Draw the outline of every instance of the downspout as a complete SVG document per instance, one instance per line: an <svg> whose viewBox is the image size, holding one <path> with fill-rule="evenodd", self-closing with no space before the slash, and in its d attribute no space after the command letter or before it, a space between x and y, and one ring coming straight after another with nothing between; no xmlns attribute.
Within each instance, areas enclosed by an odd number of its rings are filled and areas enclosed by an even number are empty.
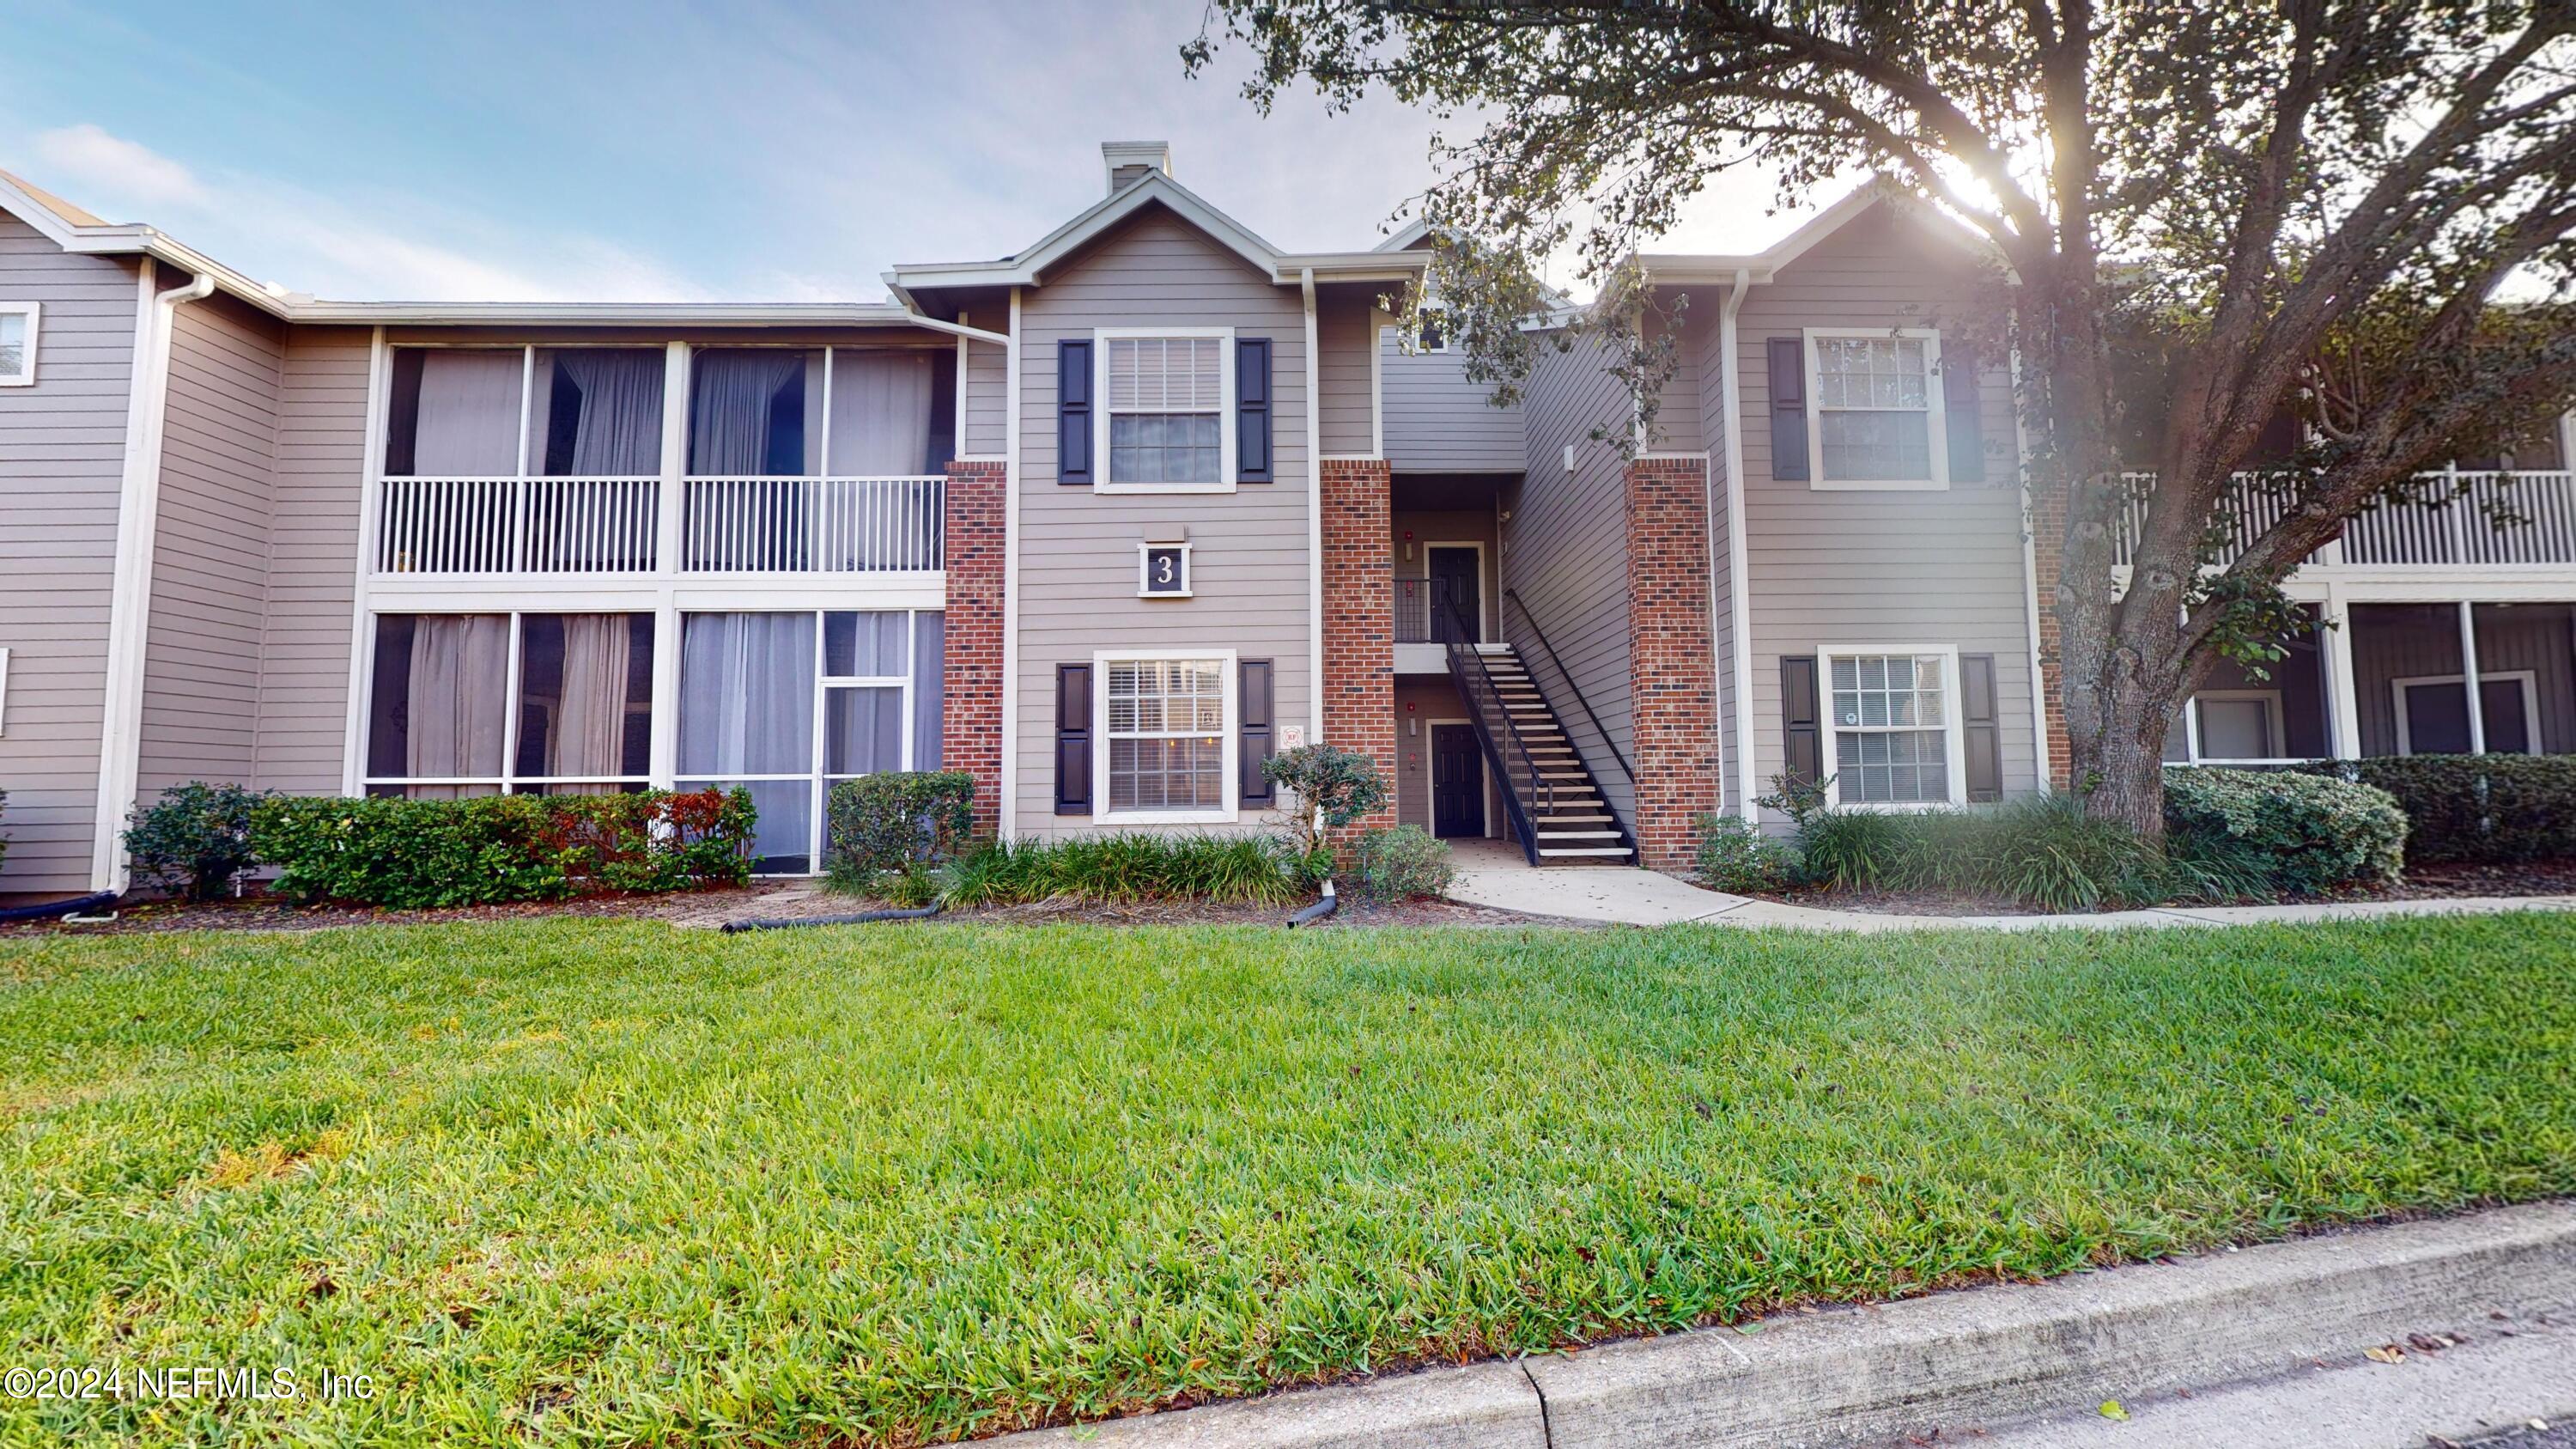
<svg viewBox="0 0 2576 1449"><path fill-rule="evenodd" d="M138 788L144 676L174 313L178 307L211 296L216 284L212 273L198 273L185 284L158 293L140 310L121 486L108 637L92 875L92 890L123 892L130 882L130 868L120 838ZM148 271L137 286L149 286Z"/></svg>
<svg viewBox="0 0 2576 1449"><path fill-rule="evenodd" d="M1325 744L1325 705L1324 552L1322 466L1320 434L1320 370L1317 304L1313 268L1301 269L1300 282L1304 324L1306 449L1310 472L1308 543L1310 570L1310 744Z"/></svg>
<svg viewBox="0 0 2576 1449"><path fill-rule="evenodd" d="M2053 793L2046 705L2048 687L2042 664L2041 615L2037 592L2035 559L2037 523L2029 481L2026 424L2022 409L2020 358L2016 347L2010 355L2016 449L2015 468L2020 481L2022 524L2022 557L2036 783L2038 794Z"/></svg>
<svg viewBox="0 0 2576 1449"><path fill-rule="evenodd" d="M1019 614L1020 576L1019 562L1023 413L1025 402L1022 392L1023 327L1021 288L1012 287L1009 297L1009 332L1006 342L1006 430L1002 668L998 774L999 796L996 817L998 833L1005 841L1017 839Z"/></svg>
<svg viewBox="0 0 2576 1449"><path fill-rule="evenodd" d="M1751 284L1750 270L1738 267L1720 317L1721 386L1727 490L1729 594L1732 630L1732 666L1738 786L1737 816L1751 823L1757 818L1758 777L1754 737L1748 554L1746 535L1738 331L1738 312ZM1714 648L1714 581L1712 577L1712 636Z"/></svg>

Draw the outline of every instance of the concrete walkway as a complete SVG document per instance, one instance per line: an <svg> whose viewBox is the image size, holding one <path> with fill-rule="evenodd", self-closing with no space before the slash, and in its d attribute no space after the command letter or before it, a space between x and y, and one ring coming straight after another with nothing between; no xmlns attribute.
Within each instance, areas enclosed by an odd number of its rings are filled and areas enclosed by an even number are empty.
<svg viewBox="0 0 2576 1449"><path fill-rule="evenodd" d="M1912 915L1790 905L1702 889L1677 878L1634 867L1531 868L1515 854L1481 850L1458 864L1448 896L1463 903L1570 919L1646 927L1692 922L1742 927L1875 932L1928 929L2036 930L2058 928L2117 929L2370 919L2386 917L2576 909L2576 896L2493 897L2248 906L2197 906L2061 915Z"/></svg>

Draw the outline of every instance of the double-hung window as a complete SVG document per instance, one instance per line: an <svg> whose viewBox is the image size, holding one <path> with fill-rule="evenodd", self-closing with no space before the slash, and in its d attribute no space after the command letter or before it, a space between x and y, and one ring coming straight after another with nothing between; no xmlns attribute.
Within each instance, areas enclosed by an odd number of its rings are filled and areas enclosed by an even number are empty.
<svg viewBox="0 0 2576 1449"><path fill-rule="evenodd" d="M1126 657L1105 653L1095 657L1096 678L1101 679L1099 736L1105 788L1096 794L1095 816L1139 823L1227 818L1233 812L1233 656L1211 650L1203 656Z"/></svg>
<svg viewBox="0 0 2576 1449"><path fill-rule="evenodd" d="M1098 395L1103 399L1106 425L1104 490L1230 491L1236 476L1235 431L1229 422L1234 410L1232 329L1179 329L1152 331L1102 330L1098 335Z"/></svg>
<svg viewBox="0 0 2576 1449"><path fill-rule="evenodd" d="M1963 801L1964 763L1963 736L1958 716L1957 659L1953 650L1891 650L1825 652L1827 754L1835 803L1843 805L1925 805Z"/></svg>
<svg viewBox="0 0 2576 1449"><path fill-rule="evenodd" d="M34 381L40 310L40 303L0 303L0 386L30 386Z"/></svg>
<svg viewBox="0 0 2576 1449"><path fill-rule="evenodd" d="M1929 329L1808 330L1806 334L1811 422L1811 475L1818 489L1941 489L1949 483L1939 379L1938 335Z"/></svg>

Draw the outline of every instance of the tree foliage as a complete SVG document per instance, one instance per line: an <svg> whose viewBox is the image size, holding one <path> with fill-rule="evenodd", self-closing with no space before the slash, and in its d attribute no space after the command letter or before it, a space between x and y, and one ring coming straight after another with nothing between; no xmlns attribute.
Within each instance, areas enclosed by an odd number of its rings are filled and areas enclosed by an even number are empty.
<svg viewBox="0 0 2576 1449"><path fill-rule="evenodd" d="M1464 129L1434 141L1441 178L1419 204L1443 239L1436 281L1472 373L1508 395L1544 346L1596 335L1650 411L1670 303L1637 258L1715 174L1750 163L1775 176L1784 208L1865 175L1883 176L1984 238L1997 258L1993 329L2018 359L2029 485L2066 496L2063 582L2056 597L2063 702L2079 775L2098 786L2096 808L2153 832L2161 823L2158 756L2173 712L2219 656L2261 661L2288 616L2278 584L2358 510L2416 489L2420 467L2530 430L2576 394L2576 5L2567 0L1936 0L1899 4L1780 0L1218 0L1183 60L1202 69L1230 42L1251 52L1246 97L1264 107L1309 84L1337 107L1380 89ZM2306 423L2306 444L2260 472L2278 519L2242 542L2229 511L2234 479L2284 411ZM1569 255L1597 300L1552 332L1519 325L1554 302L1535 279ZM2157 475L2134 538L2132 583L2115 586L2128 466Z"/></svg>

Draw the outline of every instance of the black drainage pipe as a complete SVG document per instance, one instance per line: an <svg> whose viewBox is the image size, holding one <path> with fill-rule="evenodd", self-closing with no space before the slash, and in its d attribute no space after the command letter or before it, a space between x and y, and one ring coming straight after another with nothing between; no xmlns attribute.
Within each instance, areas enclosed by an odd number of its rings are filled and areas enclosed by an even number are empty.
<svg viewBox="0 0 2576 1449"><path fill-rule="evenodd" d="M891 909L860 913L818 917L745 919L727 922L721 927L722 933L733 934L756 930L787 929L929 918L941 913L943 906L935 903L928 907L913 909Z"/></svg>
<svg viewBox="0 0 2576 1449"><path fill-rule="evenodd" d="M1301 925L1310 925L1334 914L1337 908L1338 901L1331 880L1324 882L1322 899L1291 914L1285 925L1292 929Z"/></svg>
<svg viewBox="0 0 2576 1449"><path fill-rule="evenodd" d="M0 909L0 924L39 920L87 911L97 907L112 905L119 899L118 893L110 891L59 901Z"/></svg>

